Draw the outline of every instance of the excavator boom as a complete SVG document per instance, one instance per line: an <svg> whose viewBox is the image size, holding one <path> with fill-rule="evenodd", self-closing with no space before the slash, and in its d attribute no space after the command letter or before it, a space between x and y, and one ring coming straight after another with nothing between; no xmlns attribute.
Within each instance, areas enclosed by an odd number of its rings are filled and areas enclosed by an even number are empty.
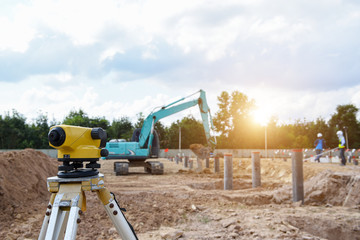
<svg viewBox="0 0 360 240"><path fill-rule="evenodd" d="M211 131L213 128L213 123L212 118L210 113L210 109L207 103L205 92L202 90L200 90L200 95L198 99L191 100L174 106L174 104L181 102L179 101L183 101L188 97L178 100L175 102L163 107L159 110L150 114L145 120L140 134L139 141L140 147L144 147L147 140L151 135L153 127L156 123L158 121L163 118L187 109L197 105L199 106L206 138L209 145L213 147L216 145L216 139L213 137L211 137ZM189 97L193 95L192 93Z"/></svg>

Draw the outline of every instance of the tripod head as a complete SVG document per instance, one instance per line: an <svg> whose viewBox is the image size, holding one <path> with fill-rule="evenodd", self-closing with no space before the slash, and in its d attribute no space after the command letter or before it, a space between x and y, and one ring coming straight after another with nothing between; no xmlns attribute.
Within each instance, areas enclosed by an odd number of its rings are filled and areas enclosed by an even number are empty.
<svg viewBox="0 0 360 240"><path fill-rule="evenodd" d="M50 146L58 150L58 160L64 163L58 167L58 177L63 178L68 178L92 176L98 174L97 168L100 168L100 164L97 163L100 157L106 157L108 154L108 150L103 149L106 145L107 136L106 131L101 128L89 128L66 125L58 125L50 128L48 136ZM83 166L84 162L90 162L85 165L85 169Z"/></svg>

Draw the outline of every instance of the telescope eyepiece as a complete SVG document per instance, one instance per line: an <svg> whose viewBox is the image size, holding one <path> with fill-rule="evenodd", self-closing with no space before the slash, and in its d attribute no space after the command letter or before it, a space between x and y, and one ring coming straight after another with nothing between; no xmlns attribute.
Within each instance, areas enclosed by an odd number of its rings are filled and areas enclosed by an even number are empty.
<svg viewBox="0 0 360 240"><path fill-rule="evenodd" d="M51 129L48 135L49 142L54 146L57 147L61 146L65 141L66 137L65 131L60 127L56 127L52 129Z"/></svg>

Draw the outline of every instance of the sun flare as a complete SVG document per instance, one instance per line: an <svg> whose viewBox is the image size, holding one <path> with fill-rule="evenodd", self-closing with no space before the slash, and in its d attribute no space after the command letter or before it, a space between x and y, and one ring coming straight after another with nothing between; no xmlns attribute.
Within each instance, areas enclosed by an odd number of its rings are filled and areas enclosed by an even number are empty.
<svg viewBox="0 0 360 240"><path fill-rule="evenodd" d="M258 107L257 109L252 112L252 114L254 121L262 126L266 126L270 120L271 114L269 109L265 108Z"/></svg>

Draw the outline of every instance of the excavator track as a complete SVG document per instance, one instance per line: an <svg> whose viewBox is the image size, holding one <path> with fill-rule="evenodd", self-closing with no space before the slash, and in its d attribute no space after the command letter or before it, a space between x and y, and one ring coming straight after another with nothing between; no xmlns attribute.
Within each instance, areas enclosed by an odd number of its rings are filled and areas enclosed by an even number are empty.
<svg viewBox="0 0 360 240"><path fill-rule="evenodd" d="M146 162L147 166L145 166L145 171L154 175L162 175L164 172L164 167L163 163L162 163L158 161L148 161Z"/></svg>

